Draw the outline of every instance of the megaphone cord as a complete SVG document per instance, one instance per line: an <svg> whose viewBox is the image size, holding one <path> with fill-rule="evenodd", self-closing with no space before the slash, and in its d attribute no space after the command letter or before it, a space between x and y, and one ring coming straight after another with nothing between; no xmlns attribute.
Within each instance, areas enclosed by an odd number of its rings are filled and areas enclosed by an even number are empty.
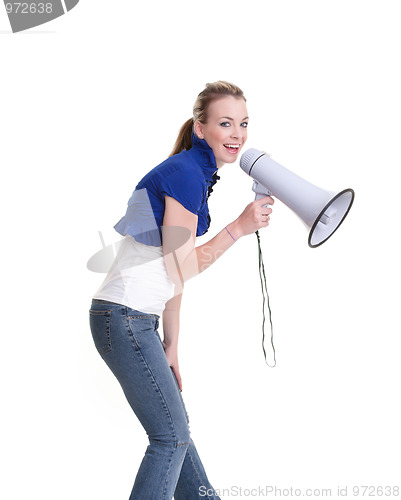
<svg viewBox="0 0 401 500"><path fill-rule="evenodd" d="M259 271L261 283L263 300L263 312L262 335L262 346L265 359L266 363L269 367L273 367L276 365L275 350L273 342L273 326L272 322L270 304L268 292L267 293L266 278L264 268L263 258L261 249L259 232L257 230L255 233L257 237L259 254ZM267 299L267 303L271 328L271 344L273 349L274 361L274 365L270 365L267 361L265 347L264 348L265 335L264 331L265 317L265 299L264 292L266 292ZM263 284L262 273L263 274L264 282Z"/></svg>

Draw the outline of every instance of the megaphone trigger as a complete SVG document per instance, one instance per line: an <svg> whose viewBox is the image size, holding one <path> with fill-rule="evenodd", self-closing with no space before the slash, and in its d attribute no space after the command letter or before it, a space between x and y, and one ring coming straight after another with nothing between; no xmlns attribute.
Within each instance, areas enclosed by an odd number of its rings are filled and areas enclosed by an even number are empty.
<svg viewBox="0 0 401 500"><path fill-rule="evenodd" d="M254 179L252 189L255 193L255 199L254 201L258 200L267 196L271 196L271 191L261 184L261 183ZM265 207L270 206L269 202L268 204L263 205L263 207Z"/></svg>

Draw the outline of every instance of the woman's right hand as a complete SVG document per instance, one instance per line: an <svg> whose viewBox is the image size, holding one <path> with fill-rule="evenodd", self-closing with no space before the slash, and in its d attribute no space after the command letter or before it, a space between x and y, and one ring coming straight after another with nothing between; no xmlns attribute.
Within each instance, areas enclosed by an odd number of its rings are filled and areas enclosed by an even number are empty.
<svg viewBox="0 0 401 500"><path fill-rule="evenodd" d="M236 230L236 234L239 236L247 235L256 232L258 229L269 226L270 215L272 212L272 208L262 206L267 204L274 205L274 199L269 196L265 196L248 204L242 213L234 223Z"/></svg>

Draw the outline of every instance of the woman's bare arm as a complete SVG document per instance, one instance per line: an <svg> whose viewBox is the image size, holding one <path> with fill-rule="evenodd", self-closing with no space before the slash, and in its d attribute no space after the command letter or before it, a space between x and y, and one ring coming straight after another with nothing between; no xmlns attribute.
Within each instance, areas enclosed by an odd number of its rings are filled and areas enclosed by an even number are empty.
<svg viewBox="0 0 401 500"><path fill-rule="evenodd" d="M267 203L273 204L274 200L268 196L247 205L243 213L234 221L228 224L227 227L233 237L229 233L225 228L210 240L202 245L195 247L196 230L198 217L173 198L165 195L165 212L162 229L164 258L166 265L167 272L176 285L177 291L183 288L184 282L202 272L215 262L224 252L234 244L236 239L253 232L262 227L266 227L269 222L269 215L273 209L262 206Z"/></svg>
<svg viewBox="0 0 401 500"><path fill-rule="evenodd" d="M178 358L178 341L180 325L179 323L182 292L174 295L166 304L163 313L163 333L164 337L162 342L166 357L169 365L173 370L175 376L180 390L182 391L182 380L179 367Z"/></svg>
<svg viewBox="0 0 401 500"><path fill-rule="evenodd" d="M179 320L182 297L182 293L176 294L166 303L163 313L163 331L164 337L163 341L165 349L167 347L177 348L178 344L179 324Z"/></svg>
<svg viewBox="0 0 401 500"><path fill-rule="evenodd" d="M195 247L196 232L198 217L172 197L165 196L165 211L162 229L164 259L167 272L175 285L175 294L166 304L163 314L163 330L164 336L163 345L167 359L175 374L180 390L182 390L182 382L178 362L178 344L180 311L184 282L203 271L211 265L229 248L236 242L225 228L208 242L198 247ZM267 226L271 209L261 207L267 203L274 204L273 198L266 197L249 204L238 218L227 226L231 234L237 239L258 229Z"/></svg>

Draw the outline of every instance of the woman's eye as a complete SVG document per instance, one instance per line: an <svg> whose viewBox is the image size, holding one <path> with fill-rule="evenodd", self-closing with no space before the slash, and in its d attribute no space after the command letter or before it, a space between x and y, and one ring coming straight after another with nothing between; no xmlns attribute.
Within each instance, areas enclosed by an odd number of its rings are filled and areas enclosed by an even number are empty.
<svg viewBox="0 0 401 500"><path fill-rule="evenodd" d="M240 125L244 128L247 128L248 124L248 122L244 122Z"/></svg>
<svg viewBox="0 0 401 500"><path fill-rule="evenodd" d="M219 124L222 125L220 126L226 127L230 126L230 123L228 122L223 122Z"/></svg>

